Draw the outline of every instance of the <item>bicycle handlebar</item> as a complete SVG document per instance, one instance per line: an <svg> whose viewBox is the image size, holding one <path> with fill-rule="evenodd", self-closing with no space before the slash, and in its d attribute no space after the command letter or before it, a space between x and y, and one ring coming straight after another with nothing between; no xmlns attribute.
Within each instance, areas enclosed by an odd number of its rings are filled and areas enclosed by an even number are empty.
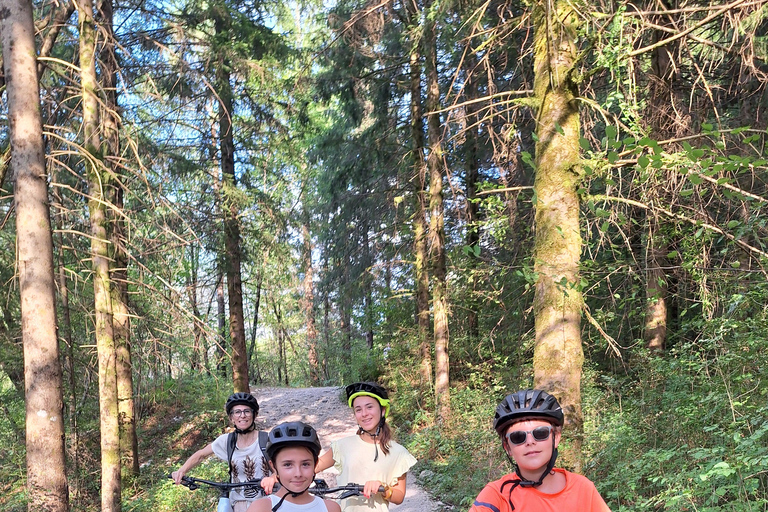
<svg viewBox="0 0 768 512"><path fill-rule="evenodd" d="M256 479L243 482L218 482L186 476L183 476L180 484L185 486L192 490L198 489L202 484L219 490L221 496L225 496L230 490L243 487L255 487L261 491L261 479ZM324 479L315 479L314 485L308 489L309 493L324 496L336 493L341 493L336 496L327 496L334 499L344 499L353 496L359 496L363 494L364 489L364 485L352 483L331 488L327 484ZM377 492L383 494L385 490L384 486L380 486ZM280 488L279 484L275 484L273 492ZM172 479L172 475L166 475Z"/></svg>
<svg viewBox="0 0 768 512"><path fill-rule="evenodd" d="M324 496L335 493L341 493L336 496L328 496L334 499L344 499L353 496L358 496L363 495L364 485L352 483L331 488L329 488L324 480L320 479L315 479L315 486L308 489L309 493ZM377 492L383 494L385 490L384 486L380 486Z"/></svg>
<svg viewBox="0 0 768 512"><path fill-rule="evenodd" d="M222 496L226 495L231 490L244 487L261 489L261 479L256 479L243 482L218 482L202 479L187 476L183 476L179 485L183 485L187 487L191 490L195 490L199 488L201 484L214 488L220 491ZM166 475L172 479L172 475ZM280 488L276 486L275 490Z"/></svg>

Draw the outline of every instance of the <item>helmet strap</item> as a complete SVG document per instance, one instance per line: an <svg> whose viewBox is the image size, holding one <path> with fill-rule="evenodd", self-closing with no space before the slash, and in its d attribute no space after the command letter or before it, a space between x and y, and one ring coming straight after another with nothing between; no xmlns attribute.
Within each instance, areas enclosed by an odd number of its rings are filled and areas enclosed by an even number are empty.
<svg viewBox="0 0 768 512"><path fill-rule="evenodd" d="M246 434L255 430L256 428L255 424L255 420L245 429L240 429L236 427L235 428L235 432L238 434Z"/></svg>
<svg viewBox="0 0 768 512"><path fill-rule="evenodd" d="M293 498L295 498L305 493L311 486L314 481L316 475L314 473L309 485L303 490L299 492L294 492L287 489L282 483L280 479L279 473L276 471L275 473L278 483L280 483L281 487L285 488L287 492L283 495L279 502L275 504L272 508L272 512L276 512L282 505L289 493Z"/></svg>
<svg viewBox="0 0 768 512"><path fill-rule="evenodd" d="M386 420L384 413L384 409L382 407L382 415L376 429L375 433L371 434L371 433L365 430L360 426L359 426L357 434L360 435L367 434L373 439L374 443L375 451L374 462L376 462L378 458L378 443L377 438L380 434Z"/></svg>
<svg viewBox="0 0 768 512"><path fill-rule="evenodd" d="M514 468L515 472L519 479L518 485L522 487L537 487L541 485L545 477L551 473L555 465L558 454L557 448L555 446L554 436L553 435L552 444L552 454L549 462L537 481L528 480L521 475L519 467L507 453L507 456Z"/></svg>

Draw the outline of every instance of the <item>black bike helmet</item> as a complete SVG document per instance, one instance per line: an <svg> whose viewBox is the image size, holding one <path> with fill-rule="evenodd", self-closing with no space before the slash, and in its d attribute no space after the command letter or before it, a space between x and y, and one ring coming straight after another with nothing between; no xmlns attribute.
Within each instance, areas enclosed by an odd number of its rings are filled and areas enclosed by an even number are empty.
<svg viewBox="0 0 768 512"><path fill-rule="evenodd" d="M548 421L558 426L562 426L564 422L564 416L561 408L555 397L541 390L528 389L507 395L497 407L494 420L493 426L499 435L503 436L509 425L522 418L540 418Z"/></svg>
<svg viewBox="0 0 768 512"><path fill-rule="evenodd" d="M321 449L321 445L316 432L314 428L309 425L302 422L287 422L275 426L269 433L266 448L267 455L272 462L278 450L290 446L302 446L307 448L311 451L316 463Z"/></svg>
<svg viewBox="0 0 768 512"><path fill-rule="evenodd" d="M235 405L244 405L250 407L253 411L253 416L256 417L259 411L259 405L256 399L252 394L245 392L238 392L231 395L226 401L225 408L227 415L230 415Z"/></svg>
<svg viewBox="0 0 768 512"><path fill-rule="evenodd" d="M356 382L345 387L349 407L353 407L353 400L359 396L369 396L376 399L384 410L385 418L388 414L390 406L390 401L386 389L374 382Z"/></svg>

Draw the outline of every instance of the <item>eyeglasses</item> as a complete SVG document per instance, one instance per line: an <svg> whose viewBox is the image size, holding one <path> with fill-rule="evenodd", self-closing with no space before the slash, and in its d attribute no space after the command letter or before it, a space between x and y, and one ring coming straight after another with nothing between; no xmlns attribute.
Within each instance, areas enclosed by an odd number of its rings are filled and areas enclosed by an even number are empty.
<svg viewBox="0 0 768 512"><path fill-rule="evenodd" d="M252 415L253 411L250 409L243 409L241 410L234 410L230 413L234 416L238 416L238 417L242 416L247 417Z"/></svg>
<svg viewBox="0 0 768 512"><path fill-rule="evenodd" d="M548 439L552 431L552 426L541 426L529 431L518 430L507 433L505 438L513 445L519 445L526 442L528 434L532 434L535 441L544 441Z"/></svg>

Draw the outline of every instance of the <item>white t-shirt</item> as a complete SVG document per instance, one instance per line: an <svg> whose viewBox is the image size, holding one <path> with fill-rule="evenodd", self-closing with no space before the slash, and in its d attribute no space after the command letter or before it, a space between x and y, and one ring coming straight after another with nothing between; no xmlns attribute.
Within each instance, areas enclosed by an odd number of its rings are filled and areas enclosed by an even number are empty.
<svg viewBox="0 0 768 512"><path fill-rule="evenodd" d="M283 501L277 512L327 512L327 507L324 500L317 496L313 496L313 501L306 504L296 504L288 501L287 499ZM273 508L282 498L273 494L269 496L272 503Z"/></svg>
<svg viewBox="0 0 768 512"><path fill-rule="evenodd" d="M258 443L258 436L256 436L254 442L246 447L237 446L232 455L232 482L243 482L263 478L269 471L268 463ZM263 491L259 488L240 488L230 491L230 498L232 502L244 500L249 502L264 496ZM212 444L214 454L223 461L228 462L227 442L229 434L222 434Z"/></svg>
<svg viewBox="0 0 768 512"><path fill-rule="evenodd" d="M374 462L376 448L374 444L365 442L359 436L355 435L337 440L331 444L335 466L340 472L337 482L341 485L352 483L363 485L366 481L378 480L391 486L396 484L398 478L406 473L417 461L405 448L394 441L390 441L389 455L385 455L379 445L378 450L378 460ZM342 512L388 512L388 504L381 494L375 493L369 500L362 496L354 496L340 501Z"/></svg>

